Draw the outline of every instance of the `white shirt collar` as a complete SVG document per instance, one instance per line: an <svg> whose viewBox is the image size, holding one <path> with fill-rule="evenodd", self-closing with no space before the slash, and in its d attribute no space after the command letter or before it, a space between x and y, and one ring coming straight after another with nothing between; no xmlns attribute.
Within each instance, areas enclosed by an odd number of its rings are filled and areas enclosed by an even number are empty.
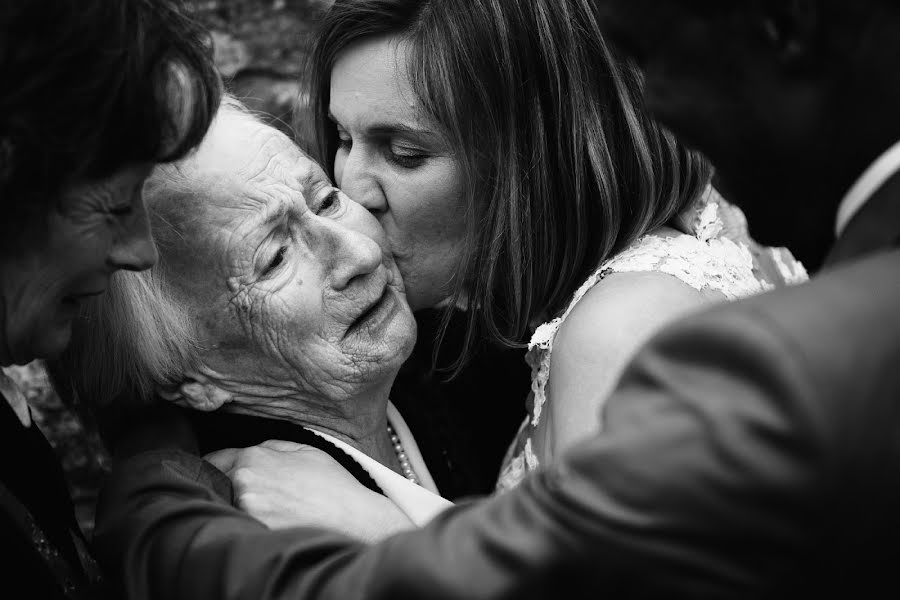
<svg viewBox="0 0 900 600"><path fill-rule="evenodd" d="M363 469L367 471L390 500L417 526L423 526L437 515L453 505L453 503L441 497L408 427L395 407L389 402L387 408L388 419L401 442L414 471L420 480L421 485L414 483L341 440L311 428L308 429L342 449L358 462Z"/></svg>
<svg viewBox="0 0 900 600"><path fill-rule="evenodd" d="M891 176L900 169L900 141L898 141L873 162L854 184L846 194L839 205L836 221L836 235L840 236L850 221L866 203Z"/></svg>

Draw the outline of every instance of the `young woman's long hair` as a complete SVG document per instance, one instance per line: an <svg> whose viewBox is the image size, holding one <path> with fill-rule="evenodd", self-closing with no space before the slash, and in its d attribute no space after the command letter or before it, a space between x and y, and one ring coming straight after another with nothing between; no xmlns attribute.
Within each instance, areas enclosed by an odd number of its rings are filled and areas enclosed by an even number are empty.
<svg viewBox="0 0 900 600"><path fill-rule="evenodd" d="M561 312L577 288L600 264L644 234L664 224L694 203L709 182L710 168L702 157L686 149L648 117L643 106L640 74L630 64L615 56L603 39L590 0L337 0L325 17L312 55L310 105L314 118L319 158L333 172L338 133L328 117L331 70L339 54L356 41L373 36L396 35L409 49L409 79L425 112L443 128L463 173L468 217L465 251L459 263L455 299L466 296L468 309L467 351L482 336L512 347L523 344L533 324Z"/></svg>

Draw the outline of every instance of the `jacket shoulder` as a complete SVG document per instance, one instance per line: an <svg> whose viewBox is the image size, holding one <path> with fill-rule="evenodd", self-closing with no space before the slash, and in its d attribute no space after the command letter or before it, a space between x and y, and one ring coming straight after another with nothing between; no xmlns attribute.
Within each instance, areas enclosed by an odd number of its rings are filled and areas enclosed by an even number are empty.
<svg viewBox="0 0 900 600"><path fill-rule="evenodd" d="M871 386L900 388L900 372L895 373L889 368L900 362L900 252L888 252L824 272L804 284L786 288L713 309L704 315L698 315L684 324L687 331L699 336L705 331L727 328L738 337L765 330L770 341L765 348L770 360L794 364L799 376L805 378L817 397L848 398L875 391Z"/></svg>

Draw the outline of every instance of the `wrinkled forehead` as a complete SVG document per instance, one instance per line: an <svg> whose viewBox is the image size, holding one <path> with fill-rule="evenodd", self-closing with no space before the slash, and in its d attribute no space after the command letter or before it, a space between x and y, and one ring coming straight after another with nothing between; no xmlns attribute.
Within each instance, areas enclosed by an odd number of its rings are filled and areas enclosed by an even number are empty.
<svg viewBox="0 0 900 600"><path fill-rule="evenodd" d="M305 195L315 186L328 181L325 171L279 130L259 122L247 115L229 113L217 120L207 138L201 146L192 162L198 179L206 185L211 185L209 192L220 192L213 195L231 199L240 205L241 196L255 196L254 192L260 191L262 196L270 195L274 187L284 186Z"/></svg>
<svg viewBox="0 0 900 600"><path fill-rule="evenodd" d="M190 245L185 250L196 250L217 240L210 235L218 231L248 232L252 237L258 229L261 235L264 224L275 215L290 211L305 211L307 203L320 190L332 185L323 169L281 132L256 120L249 115L230 112L218 115L204 141L192 156L176 165L158 168L145 189L151 211L155 213L157 230L165 237L163 229L169 226L181 241L175 241L179 246Z"/></svg>
<svg viewBox="0 0 900 600"><path fill-rule="evenodd" d="M196 153L181 166L181 176L192 199L192 213L204 217L194 221L195 225L224 228L251 226L259 219L264 220L274 212L283 212L289 209L302 210L319 189L332 185L325 171L280 131L257 121L248 115L227 113L217 117L207 137Z"/></svg>

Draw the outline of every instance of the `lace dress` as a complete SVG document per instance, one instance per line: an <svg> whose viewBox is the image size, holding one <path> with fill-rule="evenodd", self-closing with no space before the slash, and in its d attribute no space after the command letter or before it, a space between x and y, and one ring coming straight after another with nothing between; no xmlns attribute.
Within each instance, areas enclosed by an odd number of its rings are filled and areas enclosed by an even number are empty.
<svg viewBox="0 0 900 600"><path fill-rule="evenodd" d="M518 485L527 473L540 467L540 459L535 451L533 439L541 422L542 411L550 400L546 393L554 341L560 326L585 294L612 272L657 272L669 274L700 291L710 290L718 292L728 301L762 292L779 285L799 283L808 279L805 269L786 249L759 246L749 237L745 218L740 210L724 201L714 190L710 190L702 201L681 219L679 229L691 232L665 236L660 232L646 235L601 265L579 288L562 314L536 328L529 344L526 360L532 371L529 413L508 451L503 463L497 485L497 491L505 491Z"/></svg>

